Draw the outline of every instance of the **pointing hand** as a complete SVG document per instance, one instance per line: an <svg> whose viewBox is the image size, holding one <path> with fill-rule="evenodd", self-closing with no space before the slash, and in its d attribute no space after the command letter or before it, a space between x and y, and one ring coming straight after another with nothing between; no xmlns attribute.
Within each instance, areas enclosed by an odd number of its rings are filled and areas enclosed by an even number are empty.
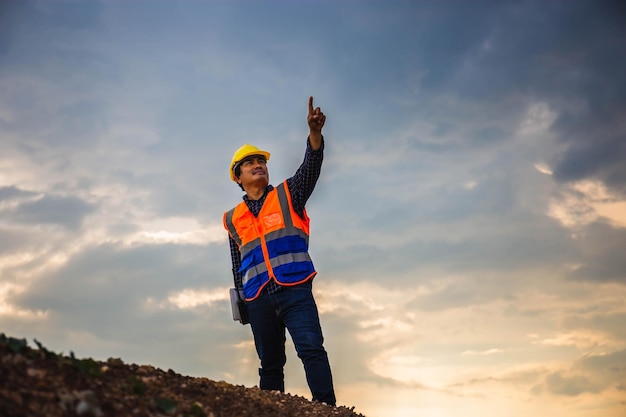
<svg viewBox="0 0 626 417"><path fill-rule="evenodd" d="M311 133L320 133L324 125L326 118L319 107L313 108L313 96L309 96L308 113L307 120Z"/></svg>

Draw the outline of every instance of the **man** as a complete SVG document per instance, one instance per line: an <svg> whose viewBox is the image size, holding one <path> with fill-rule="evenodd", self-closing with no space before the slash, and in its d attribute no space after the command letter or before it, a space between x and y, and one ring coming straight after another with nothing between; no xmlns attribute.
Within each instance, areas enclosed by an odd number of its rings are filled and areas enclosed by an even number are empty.
<svg viewBox="0 0 626 417"><path fill-rule="evenodd" d="M228 231L235 284L245 294L248 316L261 366L259 370L261 389L284 391L285 329L289 330L299 358L303 361L307 381L314 400L335 406L336 402L328 357L323 345L323 337L317 308L312 292L312 282L316 272L308 252L309 220L304 205L312 193L321 170L324 143L322 132L326 117L319 108L313 108L313 97L309 97L308 109L309 134L304 160L293 177L286 180L276 187L270 185L267 164L271 154L247 143L235 152L230 167L230 176L245 192L242 203L224 214L224 226Z"/></svg>

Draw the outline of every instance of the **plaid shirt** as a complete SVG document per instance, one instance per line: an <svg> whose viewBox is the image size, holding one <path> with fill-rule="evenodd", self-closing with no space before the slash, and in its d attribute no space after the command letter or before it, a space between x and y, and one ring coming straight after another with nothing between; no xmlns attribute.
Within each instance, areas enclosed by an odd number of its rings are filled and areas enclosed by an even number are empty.
<svg viewBox="0 0 626 417"><path fill-rule="evenodd" d="M323 158L324 141L322 137L322 146L317 150L312 150L308 139L304 160L294 175L286 180L291 196L293 208L298 215L303 216L305 205L313 191L320 174ZM233 276L236 288L242 289L242 275L239 271L241 264L241 255L238 246L229 234L229 243L231 255ZM252 214L257 217L262 207L268 192L275 188L271 185L268 185L262 197L258 200L250 200L246 194L243 198ZM274 293L281 290L281 286L271 279L263 291L270 293Z"/></svg>

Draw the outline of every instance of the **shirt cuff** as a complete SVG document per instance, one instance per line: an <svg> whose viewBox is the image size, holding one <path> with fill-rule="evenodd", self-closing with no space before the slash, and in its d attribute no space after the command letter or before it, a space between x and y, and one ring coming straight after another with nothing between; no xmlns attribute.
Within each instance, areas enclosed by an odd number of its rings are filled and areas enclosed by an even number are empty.
<svg viewBox="0 0 626 417"><path fill-rule="evenodd" d="M312 149L310 142L310 137L307 137L307 142L306 151L309 153L315 154L323 152L324 148L324 137L322 134L321 139L321 145L319 149L315 150Z"/></svg>

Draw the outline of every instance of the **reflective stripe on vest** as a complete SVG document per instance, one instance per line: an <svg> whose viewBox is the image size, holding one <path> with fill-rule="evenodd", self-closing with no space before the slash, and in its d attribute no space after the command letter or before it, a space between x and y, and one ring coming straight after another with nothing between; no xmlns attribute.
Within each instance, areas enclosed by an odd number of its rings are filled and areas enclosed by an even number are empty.
<svg viewBox="0 0 626 417"><path fill-rule="evenodd" d="M313 277L316 273L308 252L309 234L309 219L305 210L302 217L293 211L286 181L269 192L257 217L252 214L244 201L224 214L224 226L240 249L242 281L247 301L255 299L271 278L282 285L296 285Z"/></svg>

